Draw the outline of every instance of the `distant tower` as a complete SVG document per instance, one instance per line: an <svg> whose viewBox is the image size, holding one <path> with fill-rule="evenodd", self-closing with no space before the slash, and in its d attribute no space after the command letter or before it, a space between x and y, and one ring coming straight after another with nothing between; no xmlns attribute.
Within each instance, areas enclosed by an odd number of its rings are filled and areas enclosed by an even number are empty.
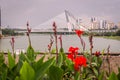
<svg viewBox="0 0 120 80"><path fill-rule="evenodd" d="M95 17L92 17L91 20L91 29L95 29L95 24L96 20Z"/></svg>

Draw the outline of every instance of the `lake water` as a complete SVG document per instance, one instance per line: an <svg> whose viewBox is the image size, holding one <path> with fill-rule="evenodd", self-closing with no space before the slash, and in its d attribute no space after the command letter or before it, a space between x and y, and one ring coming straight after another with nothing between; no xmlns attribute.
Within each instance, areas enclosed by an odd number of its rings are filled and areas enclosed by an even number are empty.
<svg viewBox="0 0 120 80"><path fill-rule="evenodd" d="M120 41L117 40L107 39L100 37L94 37L93 40L93 46L94 46L93 50L94 52L96 51L100 51L105 49L106 52L108 46L110 45L110 52L117 53L115 52L119 53L118 52L120 53ZM32 34L30 35L31 39L32 45L35 50L35 51L46 52L48 51L47 46L50 42L50 35L48 34ZM65 52L68 52L69 47L71 46L75 47L79 47L81 51L82 49L82 45L81 47L80 41L77 35L62 35L63 45L64 50L65 48ZM15 37L15 50L18 49L24 49L26 50L28 46L28 40L27 36L17 36L19 37ZM11 47L10 43L11 37L7 37L7 38L0 39L0 51L2 51L7 52L8 50L11 51ZM82 36L82 37L86 44L86 50L90 51L89 50L90 46L89 45L89 41L88 37L86 37ZM55 42L52 47L53 48L55 48ZM58 45L60 44L58 39ZM58 46L59 48L61 47L59 46Z"/></svg>

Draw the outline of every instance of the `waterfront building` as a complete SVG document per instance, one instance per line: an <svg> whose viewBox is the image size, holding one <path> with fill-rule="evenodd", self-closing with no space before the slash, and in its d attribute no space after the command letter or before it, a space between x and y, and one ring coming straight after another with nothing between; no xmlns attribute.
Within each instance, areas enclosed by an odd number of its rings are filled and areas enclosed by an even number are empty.
<svg viewBox="0 0 120 80"><path fill-rule="evenodd" d="M100 20L100 29L108 29L106 30L112 29L115 25L113 22L105 20Z"/></svg>
<svg viewBox="0 0 120 80"><path fill-rule="evenodd" d="M101 28L102 29L107 29L107 21L106 20L102 20L101 25L102 23Z"/></svg>
<svg viewBox="0 0 120 80"><path fill-rule="evenodd" d="M99 29L100 27L100 22L94 17L95 18L91 18L91 29Z"/></svg>
<svg viewBox="0 0 120 80"><path fill-rule="evenodd" d="M107 26L108 31L109 29L113 29L115 25L113 22L109 22L108 21Z"/></svg>
<svg viewBox="0 0 120 80"><path fill-rule="evenodd" d="M117 26L116 24L115 26L114 22L110 21L100 18L99 19L95 18L91 18L90 21L91 25L90 23L90 28L88 29L93 30L108 30L115 29L119 27L120 29L120 21Z"/></svg>
<svg viewBox="0 0 120 80"><path fill-rule="evenodd" d="M103 20L100 20L100 29L103 29Z"/></svg>

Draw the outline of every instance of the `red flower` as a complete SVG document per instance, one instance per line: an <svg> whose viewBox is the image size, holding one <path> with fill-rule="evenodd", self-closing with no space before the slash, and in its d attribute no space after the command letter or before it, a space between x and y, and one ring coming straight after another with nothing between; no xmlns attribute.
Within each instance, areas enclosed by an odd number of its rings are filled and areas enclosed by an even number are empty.
<svg viewBox="0 0 120 80"><path fill-rule="evenodd" d="M85 57L83 56L77 56L74 60L74 69L78 71L82 65L83 66L86 67L87 64L86 63L87 61Z"/></svg>
<svg viewBox="0 0 120 80"><path fill-rule="evenodd" d="M83 31L81 30L75 30L76 34L80 37L83 33Z"/></svg>
<svg viewBox="0 0 120 80"><path fill-rule="evenodd" d="M70 55L69 53L67 57L73 61L74 59L74 55L70 53Z"/></svg>
<svg viewBox="0 0 120 80"><path fill-rule="evenodd" d="M69 50L70 53L74 54L78 54L78 52L79 48L77 47L73 48L75 47L70 47Z"/></svg>
<svg viewBox="0 0 120 80"><path fill-rule="evenodd" d="M95 54L96 57L99 57L100 53L100 51L96 51Z"/></svg>
<svg viewBox="0 0 120 80"><path fill-rule="evenodd" d="M73 48L75 47L70 47L68 51L71 53L68 54L68 58L72 60L73 62L74 58L76 58L76 57L78 53L78 49L80 48L77 47Z"/></svg>
<svg viewBox="0 0 120 80"><path fill-rule="evenodd" d="M87 64L86 63L87 61L85 57L83 56L77 56L78 52L79 47L78 49L78 47L74 48L75 47L70 47L69 50L70 53L68 54L68 58L72 60L74 63L74 68L77 72L82 66L86 67Z"/></svg>
<svg viewBox="0 0 120 80"><path fill-rule="evenodd" d="M74 64L74 69L77 71L79 71L80 67L78 64Z"/></svg>

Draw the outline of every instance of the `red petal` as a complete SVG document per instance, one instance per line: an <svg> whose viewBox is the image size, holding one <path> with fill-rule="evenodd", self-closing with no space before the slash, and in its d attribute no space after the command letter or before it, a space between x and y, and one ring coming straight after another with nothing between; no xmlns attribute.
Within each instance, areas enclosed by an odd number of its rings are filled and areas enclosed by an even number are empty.
<svg viewBox="0 0 120 80"><path fill-rule="evenodd" d="M76 34L80 37L83 33L83 31L81 30L75 30Z"/></svg>

